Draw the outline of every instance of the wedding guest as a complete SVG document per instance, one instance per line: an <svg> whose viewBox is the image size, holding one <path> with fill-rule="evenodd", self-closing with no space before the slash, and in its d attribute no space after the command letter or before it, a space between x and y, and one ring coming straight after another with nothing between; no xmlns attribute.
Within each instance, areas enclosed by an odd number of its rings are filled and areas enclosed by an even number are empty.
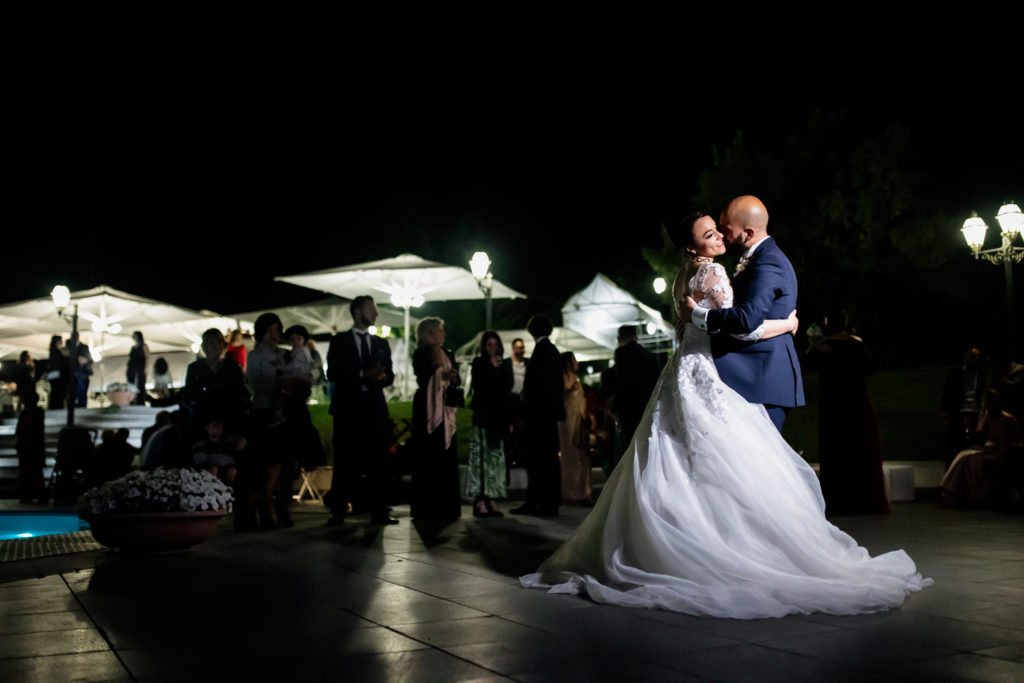
<svg viewBox="0 0 1024 683"><path fill-rule="evenodd" d="M591 468L588 454L589 428L589 419L579 375L579 365L572 351L561 354L564 393L563 397L565 418L558 423L560 457L562 502L571 505L591 505Z"/></svg>
<svg viewBox="0 0 1024 683"><path fill-rule="evenodd" d="M413 368L418 384L413 403L413 417L415 452L413 475L413 495L411 510L414 519L447 521L457 519L461 515L455 417L461 392L454 357L444 346L446 335L442 319L429 317L423 319L417 329L417 348L413 355Z"/></svg>
<svg viewBox="0 0 1024 683"><path fill-rule="evenodd" d="M192 442L187 436L188 427L187 423L189 411L183 408L173 412L161 411L157 416L157 423L146 430L143 436L143 444L140 454L140 469L148 471L160 467L173 467L178 468L191 466L190 449ZM234 507L235 520L239 518L241 505L245 510L245 499L236 485L236 499Z"/></svg>
<svg viewBox="0 0 1024 683"><path fill-rule="evenodd" d="M87 407L88 389L93 371L93 367L94 361L88 346L83 340L78 338L76 348L77 358L75 363L73 363L75 385L76 407Z"/></svg>
<svg viewBox="0 0 1024 683"><path fill-rule="evenodd" d="M866 383L866 377L877 369L877 364L861 338L849 333L847 315L839 309L827 313L823 327L824 337L811 346L807 355L808 363L817 367L819 375L818 446L820 481L828 515L889 513L889 505L886 493L880 435L875 411Z"/></svg>
<svg viewBox="0 0 1024 683"><path fill-rule="evenodd" d="M128 474L132 468L132 462L136 454L136 449L128 443L129 429L121 428L117 430L107 429L103 431L101 444L97 448L93 468L90 478L92 486L98 486L104 483Z"/></svg>
<svg viewBox="0 0 1024 683"><path fill-rule="evenodd" d="M527 322L527 328L535 341L534 351L526 370L523 393L527 426L528 452L527 459L528 485L525 504L512 510L513 514L556 516L561 498L561 474L559 456L559 437L558 422L565 419L564 386L560 353L549 338L554 326L546 316L535 315Z"/></svg>
<svg viewBox="0 0 1024 683"><path fill-rule="evenodd" d="M978 420L977 429L982 445L966 449L958 454L940 482L944 505L990 506L998 503L997 495L1000 485L1001 466L1005 460L1012 457L1021 458L1024 445L1016 418L1004 409L1000 392L990 388L985 394L981 413Z"/></svg>
<svg viewBox="0 0 1024 683"><path fill-rule="evenodd" d="M283 326L279 317L273 313L264 313L257 318L254 327L256 346L247 359L247 375L253 395L253 424L252 443L262 476L258 477L257 502L261 528L272 529L278 526L292 526L289 508L291 500L292 470L285 456L287 445L284 439L284 433L274 415L275 396L281 389L280 379L286 362L284 349L279 348L283 333Z"/></svg>
<svg viewBox="0 0 1024 683"><path fill-rule="evenodd" d="M525 464L526 438L525 411L522 396L527 366L529 361L525 356L525 342L520 338L514 338L511 344L511 356L503 361L503 366L510 389L508 396L506 414L509 420L508 431L506 439L506 469Z"/></svg>
<svg viewBox="0 0 1024 683"><path fill-rule="evenodd" d="M21 503L31 503L35 501L46 503L48 499L43 474L45 463L45 411L38 405L39 397L33 390L22 395L23 407L17 421L16 432L16 448L18 459L18 483L19 499Z"/></svg>
<svg viewBox="0 0 1024 683"><path fill-rule="evenodd" d="M247 348L244 343L243 332L239 329L234 329L229 333L227 351L228 355L232 356L244 373L247 367Z"/></svg>
<svg viewBox="0 0 1024 683"><path fill-rule="evenodd" d="M328 526L342 524L347 514L358 511L362 505L369 509L372 524L397 524L399 520L389 517L389 448L392 438L392 429L384 389L395 383L390 348L386 340L370 334L369 329L377 320L378 310L372 296L362 295L354 298L350 303L353 327L335 335L331 340L328 352L328 378L334 385L330 408L333 421L334 466L331 489L325 501L331 509ZM362 495L361 485L364 472L366 476L365 502Z"/></svg>
<svg viewBox="0 0 1024 683"><path fill-rule="evenodd" d="M173 381L166 358L158 357L154 362L153 368L154 374L153 379L154 391L154 395L151 406L165 405L169 404L171 386Z"/></svg>
<svg viewBox="0 0 1024 683"><path fill-rule="evenodd" d="M224 426L224 421L219 416L212 414L204 419L205 438L194 444L192 451L192 459L196 467L203 469L220 478L228 485L234 485L238 469L238 461L247 441L239 435L227 433Z"/></svg>
<svg viewBox="0 0 1024 683"><path fill-rule="evenodd" d="M150 353L141 331L135 331L132 335L133 345L129 353L126 375L128 383L134 385L137 389L137 394L133 403L144 406L146 398L146 369L148 365Z"/></svg>
<svg viewBox="0 0 1024 683"><path fill-rule="evenodd" d="M466 482L466 497L474 497L474 517L499 517L503 514L497 510L494 499L505 499L507 474L502 439L508 428L509 421L507 414L509 390L511 386L511 377L505 371L503 360L503 347L499 335L493 331L487 331L482 335L480 354L473 359L471 372L472 416Z"/></svg>
<svg viewBox="0 0 1024 683"><path fill-rule="evenodd" d="M618 424L619 442L613 456L615 463L631 442L660 375L660 370L654 355L640 345L637 339L637 328L633 325L622 325L617 332L618 346L614 354L614 392L611 405Z"/></svg>
<svg viewBox="0 0 1024 683"><path fill-rule="evenodd" d="M327 391L327 379L322 356L318 351L314 340L311 336L307 341L306 345L310 353L313 365L312 366L313 373L312 378L312 392L311 396L319 402L323 402L329 398Z"/></svg>
<svg viewBox="0 0 1024 683"><path fill-rule="evenodd" d="M143 431L141 439L141 449L144 451L150 439L157 431L171 423L171 413L165 410L161 410L156 415L154 424L148 427Z"/></svg>
<svg viewBox="0 0 1024 683"><path fill-rule="evenodd" d="M16 410L20 412L24 407L26 397L30 394L36 394L36 403L38 404L38 395L36 391L36 369L34 361L29 351L25 350L19 354L19 360L14 369L12 379L15 385L13 392L17 401Z"/></svg>
<svg viewBox="0 0 1024 683"><path fill-rule="evenodd" d="M71 380L68 352L60 335L52 335L50 343L46 377L49 383L48 409L53 410L63 409L67 398L68 384Z"/></svg>
<svg viewBox="0 0 1024 683"><path fill-rule="evenodd" d="M947 444L946 463L948 467L959 452L969 446L978 430L978 420L981 410L982 399L992 382L991 372L979 349L972 346L964 350L961 364L947 373L941 400L941 416L947 431Z"/></svg>
<svg viewBox="0 0 1024 683"><path fill-rule="evenodd" d="M282 415L286 421L287 443L291 444L289 457L295 464L303 466L315 466L324 464L324 456L318 433L312 422L307 403L312 391L312 386L316 365L308 346L309 338L308 330L303 325L294 325L285 330L285 337L291 345L291 350L286 353L286 362L282 370L281 379Z"/></svg>

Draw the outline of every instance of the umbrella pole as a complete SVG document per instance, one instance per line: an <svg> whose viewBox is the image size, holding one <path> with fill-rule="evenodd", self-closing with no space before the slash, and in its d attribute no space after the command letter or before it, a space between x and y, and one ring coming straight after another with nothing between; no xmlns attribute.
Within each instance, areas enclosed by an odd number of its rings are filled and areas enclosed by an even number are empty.
<svg viewBox="0 0 1024 683"><path fill-rule="evenodd" d="M403 370L403 400L408 400L411 393L409 380L411 372L410 359L410 333L409 329L410 325L410 305L404 306L404 327L405 345L404 354L402 362Z"/></svg>

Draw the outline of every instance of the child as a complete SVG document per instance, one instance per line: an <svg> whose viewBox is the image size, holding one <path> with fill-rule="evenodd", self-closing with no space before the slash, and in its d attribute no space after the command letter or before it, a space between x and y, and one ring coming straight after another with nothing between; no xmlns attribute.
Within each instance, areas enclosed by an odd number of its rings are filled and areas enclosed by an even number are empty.
<svg viewBox="0 0 1024 683"><path fill-rule="evenodd" d="M193 461L197 467L205 469L215 476L219 477L226 483L230 485L234 483L237 473L237 455L246 447L246 440L239 436L225 433L222 417L212 416L204 420L203 428L207 435L207 439L197 442L193 447Z"/></svg>

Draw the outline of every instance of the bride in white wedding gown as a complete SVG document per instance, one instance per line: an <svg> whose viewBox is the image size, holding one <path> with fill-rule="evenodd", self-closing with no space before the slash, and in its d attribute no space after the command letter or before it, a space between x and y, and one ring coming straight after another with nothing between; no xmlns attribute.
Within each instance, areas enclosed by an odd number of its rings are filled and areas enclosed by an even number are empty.
<svg viewBox="0 0 1024 683"><path fill-rule="evenodd" d="M762 406L749 403L721 381L712 358L708 333L687 324L681 346L663 371L629 447L608 480L594 508L572 536L535 573L520 578L522 586L547 588L551 593L584 593L597 602L626 606L666 609L690 614L747 619L816 612L850 614L874 612L902 605L906 595L934 583L923 578L906 552L898 549L873 558L854 539L827 521L820 487L814 471L781 437ZM697 255L697 270L688 281L690 295L707 306L731 307L733 291L723 268L712 260L725 248L710 216L694 220L692 242L686 247ZM754 335L789 333L784 321L767 321Z"/></svg>

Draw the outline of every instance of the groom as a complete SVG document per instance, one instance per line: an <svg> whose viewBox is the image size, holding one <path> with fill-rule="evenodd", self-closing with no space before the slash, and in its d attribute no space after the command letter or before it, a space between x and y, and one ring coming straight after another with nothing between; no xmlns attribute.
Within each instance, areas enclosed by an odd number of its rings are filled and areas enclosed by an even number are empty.
<svg viewBox="0 0 1024 683"><path fill-rule="evenodd" d="M734 306L726 309L705 309L688 296L681 318L712 334L712 353L722 380L751 403L763 404L780 433L789 408L805 405L801 373L792 335L786 334L755 342L741 341L730 335L751 333L766 319L786 319L795 308L797 297L797 279L792 265L767 232L768 213L762 202L753 195L734 198L722 213L719 228L728 244L743 252L733 280Z"/></svg>

